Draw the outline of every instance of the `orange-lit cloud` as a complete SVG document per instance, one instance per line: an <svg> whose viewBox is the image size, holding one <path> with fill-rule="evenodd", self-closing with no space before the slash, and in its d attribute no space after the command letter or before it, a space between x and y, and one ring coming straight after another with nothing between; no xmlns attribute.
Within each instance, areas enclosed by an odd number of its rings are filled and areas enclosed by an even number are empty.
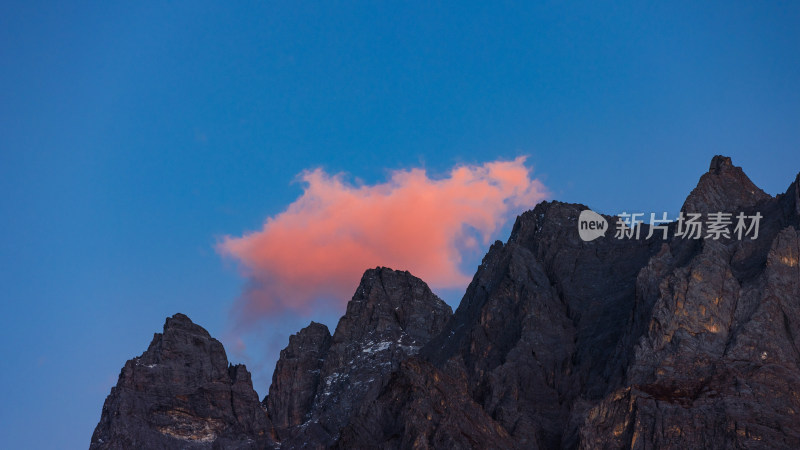
<svg viewBox="0 0 800 450"><path fill-rule="evenodd" d="M237 261L242 272L250 281L239 305L244 320L289 310L305 313L320 299L346 302L353 293L364 269L379 266L408 270L435 288L465 287L470 278L458 268L464 248L476 248L479 237L485 246L511 215L531 208L548 194L542 183L532 178L523 156L511 161L496 161L478 165L464 165L453 168L445 178L431 179L423 168L393 171L388 182L372 185L354 185L346 182L341 174L332 176L319 169L305 172L299 177L305 184L304 193L283 212L266 220L262 229L239 237L225 237L219 245L219 252Z"/></svg>

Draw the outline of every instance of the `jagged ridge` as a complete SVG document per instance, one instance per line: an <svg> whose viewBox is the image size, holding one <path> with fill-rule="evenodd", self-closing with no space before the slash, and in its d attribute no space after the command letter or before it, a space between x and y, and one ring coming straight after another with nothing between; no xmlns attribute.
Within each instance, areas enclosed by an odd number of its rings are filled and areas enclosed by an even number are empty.
<svg viewBox="0 0 800 450"><path fill-rule="evenodd" d="M487 253L455 314L420 280L406 273L380 268L367 271L332 336L324 325L313 323L293 337L279 359L265 404L271 423L261 422L253 430L272 430L283 448L739 448L800 448L800 398L793 388L800 382L800 173L785 193L773 198L757 188L729 158L717 156L684 203L683 212L744 212L763 216L758 240L674 238L674 223L667 240L620 240L608 237L585 243L577 236L577 217L587 206L546 201L518 217L508 242L496 242ZM126 433L108 434L119 404L121 382L108 398L95 438L124 440ZM143 409L116 422L148 423L150 411ZM237 419L228 418L224 430L237 429ZM135 395L150 398L146 384ZM274 443L261 440L262 449ZM216 354L211 346L202 350Z"/></svg>

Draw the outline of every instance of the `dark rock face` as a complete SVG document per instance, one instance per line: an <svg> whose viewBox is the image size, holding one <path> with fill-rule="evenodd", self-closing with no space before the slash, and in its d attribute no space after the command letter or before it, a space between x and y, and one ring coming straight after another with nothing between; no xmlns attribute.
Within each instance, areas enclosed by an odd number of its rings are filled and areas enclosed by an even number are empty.
<svg viewBox="0 0 800 450"><path fill-rule="evenodd" d="M588 243L579 239L577 219L586 206L546 201L518 217L508 242L496 242L484 258L454 315L421 281L407 273L381 268L366 271L332 337L325 326L314 323L292 336L277 365L265 403L281 448L498 448L502 449L613 448L781 448L800 449L800 240L800 173L784 194L773 197L758 189L730 159L718 155L684 203L683 213L729 213L761 216L758 238L687 239L675 236L676 222L669 225L668 239L646 239L649 229L644 225L639 239L616 239L613 232ZM149 448L270 447L271 425L254 397L247 372L240 365L229 369L221 345L184 317L175 316L143 356L128 362L106 403L91 445L98 448L129 448L143 442ZM606 217L614 230L619 218Z"/></svg>
<svg viewBox="0 0 800 450"><path fill-rule="evenodd" d="M444 449L503 448L511 447L513 443L505 429L490 418L482 408L469 397L465 377L453 378L421 359L413 357L402 363L378 398L364 404L343 431L336 447L343 449L363 449L440 448Z"/></svg>
<svg viewBox="0 0 800 450"><path fill-rule="evenodd" d="M90 448L95 449L190 449L255 449L272 448L271 424L253 389L250 374L243 365L229 366L222 344L181 313L167 319L163 333L155 335L147 351L126 363L120 374L119 381L105 401L100 421L93 434Z"/></svg>
<svg viewBox="0 0 800 450"><path fill-rule="evenodd" d="M403 360L414 354L435 335L439 333L452 314L451 308L432 293L425 283L408 273L384 268L378 268L366 271L332 337L328 337L326 329L304 339L308 348L315 349L314 356L303 356L302 370L293 371L294 383L304 387L296 391L271 388L267 402L270 414L283 427L283 417L291 415L289 410L272 400L273 396L293 399L304 404L302 424L295 421L287 422L287 428L278 431L284 446L295 447L322 448L336 441L340 431L361 404L374 399ZM290 345L281 354L277 367L282 368L288 364L293 344L290 340ZM281 380L283 373L276 372L276 380Z"/></svg>
<svg viewBox="0 0 800 450"><path fill-rule="evenodd" d="M574 393L578 386L567 376L572 369L571 356L574 352L575 326L568 318L565 305L559 300L556 288L552 286L542 267L528 249L515 243L504 245L496 243L489 252L448 327L446 332L436 338L424 351L424 355L455 377L459 371L465 372L467 393L525 447L533 448L549 444L557 445L557 436L568 413L561 398Z"/></svg>
<svg viewBox="0 0 800 450"><path fill-rule="evenodd" d="M696 188L691 192L684 203L682 210L688 213L730 212L739 210L744 206L751 206L772 198L753 183L740 168L733 165L730 158L717 155L712 160L708 172L701 177Z"/></svg>
<svg viewBox="0 0 800 450"><path fill-rule="evenodd" d="M797 179L786 193L773 198L757 194L739 168L731 168L729 159L716 157L723 167L715 173L715 163L686 202L698 211L702 209L691 197L710 199L713 205L705 211L744 212L764 215L758 240L704 239L687 261L674 255L685 251L686 242L676 241L666 246L638 275L636 308L643 312L634 316L628 336L622 339L619 350L631 352L617 389L589 410L580 432L582 448L800 448L800 396L795 392L800 378L800 356L797 335L800 330L800 269L797 262L800 251Z"/></svg>
<svg viewBox="0 0 800 450"><path fill-rule="evenodd" d="M507 244L495 243L484 259L451 322L420 352L437 370L454 380L462 373L469 395L511 439L472 440L471 447L525 448L800 448L799 397L795 392L800 370L797 335L800 331L800 275L797 262L800 194L800 176L782 196L770 197L755 186L728 158L715 157L708 172L687 199L684 212L762 214L759 239L674 239L675 224L670 225L669 240L619 240L608 237L585 243L577 236L577 217L585 206L546 202L519 217ZM396 437L423 421L398 425L379 418L381 397L363 417L353 421L341 438L390 448L415 446ZM390 382L384 393L395 393L394 401L381 404L401 417L428 417L428 431L457 433L431 406L409 400L397 411L402 374ZM378 438L362 429L396 430ZM444 447L426 438L431 447Z"/></svg>
<svg viewBox="0 0 800 450"><path fill-rule="evenodd" d="M297 334L290 337L289 344L281 353L274 372L268 397L264 400L279 438L287 437L286 430L301 424L308 420L319 383L321 369L331 343L331 336L327 326L313 322Z"/></svg>
<svg viewBox="0 0 800 450"><path fill-rule="evenodd" d="M579 398L600 399L609 384L607 365L625 328L635 297L634 282L638 273L658 247L645 241L606 239L583 243L577 235L577 217L586 206L544 202L518 218L508 243L496 242L485 258L458 309L445 331L425 348L424 354L439 365L447 361L463 361L473 398L512 435L519 446L527 448L556 448L567 444L564 434L574 402Z"/></svg>
<svg viewBox="0 0 800 450"><path fill-rule="evenodd" d="M708 242L695 263L678 269L662 281L648 330L641 339L627 377L627 386L613 393L590 411L582 432L584 447L591 448L599 443L608 447L705 448L797 448L800 443L800 422L796 417L800 401L795 389L800 379L800 357L796 335L800 327L800 272L795 261L800 248L796 229L788 226L774 239L764 272L758 279L740 284L726 265L726 248L721 244Z"/></svg>

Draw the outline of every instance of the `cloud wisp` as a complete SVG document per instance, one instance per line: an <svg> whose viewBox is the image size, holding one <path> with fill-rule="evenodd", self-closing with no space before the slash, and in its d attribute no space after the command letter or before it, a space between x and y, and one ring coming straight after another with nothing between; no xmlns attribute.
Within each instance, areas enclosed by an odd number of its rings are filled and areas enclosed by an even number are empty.
<svg viewBox="0 0 800 450"><path fill-rule="evenodd" d="M240 322L252 322L263 317L290 311L308 315L315 305L345 303L354 290L364 269L379 266L408 270L435 288L465 287L470 278L459 269L463 252L489 242L495 232L515 213L532 207L548 195L544 185L533 177L523 157L508 161L494 161L479 165L462 165L454 167L445 177L434 179L420 168L392 171L387 182L372 185L348 183L341 174L330 175L320 169L303 172L299 178L305 185L303 194L282 212L266 219L262 229L239 237L225 236L218 246L219 253L235 260L249 283L236 307Z"/></svg>

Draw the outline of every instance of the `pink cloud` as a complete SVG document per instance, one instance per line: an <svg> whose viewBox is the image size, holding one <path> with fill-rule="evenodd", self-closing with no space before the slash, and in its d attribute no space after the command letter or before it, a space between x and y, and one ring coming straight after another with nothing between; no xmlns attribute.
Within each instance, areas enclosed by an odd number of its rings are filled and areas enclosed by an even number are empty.
<svg viewBox="0 0 800 450"><path fill-rule="evenodd" d="M250 282L238 306L245 323L262 316L292 310L306 314L319 299L344 303L352 294L364 269L379 266L408 270L435 288L465 287L470 278L459 269L463 249L478 247L478 237L485 246L511 215L530 208L546 197L547 192L542 183L532 178L523 156L511 161L496 161L478 165L464 165L453 168L445 178L431 179L423 168L393 171L388 182L372 185L353 185L346 182L341 174L332 176L319 169L302 173L299 178L305 183L304 193L284 211L266 220L262 229L239 237L226 236L218 246L219 253L237 260L242 273Z"/></svg>

